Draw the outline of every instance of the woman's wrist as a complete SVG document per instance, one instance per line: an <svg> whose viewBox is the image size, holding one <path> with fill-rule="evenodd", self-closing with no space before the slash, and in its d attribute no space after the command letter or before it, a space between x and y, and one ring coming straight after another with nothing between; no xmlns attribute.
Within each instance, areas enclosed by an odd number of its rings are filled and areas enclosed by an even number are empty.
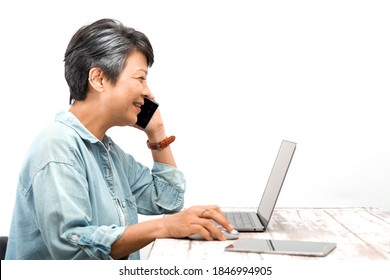
<svg viewBox="0 0 390 280"><path fill-rule="evenodd" d="M161 141L167 138L167 136L164 128L163 126L157 130L151 131L152 132L147 132L147 135L149 142L154 143L160 142Z"/></svg>
<svg viewBox="0 0 390 280"><path fill-rule="evenodd" d="M171 237L168 228L166 224L168 221L169 217L164 216L164 217L161 218L155 221L158 221L157 224L156 238L169 238Z"/></svg>

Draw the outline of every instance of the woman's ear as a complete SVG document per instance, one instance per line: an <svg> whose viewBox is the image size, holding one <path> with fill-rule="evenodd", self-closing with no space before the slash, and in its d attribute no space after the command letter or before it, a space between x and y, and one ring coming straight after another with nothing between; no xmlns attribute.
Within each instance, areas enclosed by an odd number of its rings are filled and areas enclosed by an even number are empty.
<svg viewBox="0 0 390 280"><path fill-rule="evenodd" d="M103 89L103 73L101 69L97 67L93 67L95 68L91 68L89 72L88 81L91 87L95 89L96 91L101 92Z"/></svg>

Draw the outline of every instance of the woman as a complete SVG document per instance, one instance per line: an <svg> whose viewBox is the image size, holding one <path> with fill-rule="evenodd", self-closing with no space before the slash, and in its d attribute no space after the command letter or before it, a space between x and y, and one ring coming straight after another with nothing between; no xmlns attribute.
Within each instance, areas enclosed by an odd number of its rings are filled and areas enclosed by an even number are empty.
<svg viewBox="0 0 390 280"><path fill-rule="evenodd" d="M182 238L197 232L210 241L212 233L220 240L226 239L211 219L231 231L232 227L217 206L195 206L180 212L183 206L185 186L184 176L177 168L170 146L175 137L167 137L159 110L154 115L149 124L142 130L146 133L154 162L152 170L135 161L133 157L120 149L105 133L110 128L116 126L131 126L142 129L135 124L146 98L154 99L146 82L148 71L154 60L153 50L147 36L112 19L102 19L79 29L72 38L65 53L65 77L69 86L71 105L68 112L59 112L54 123L37 137L30 148L20 174L14 211L6 256L7 259L140 259L138 250L158 238ZM137 213L150 215L171 213L163 218L138 223Z"/></svg>

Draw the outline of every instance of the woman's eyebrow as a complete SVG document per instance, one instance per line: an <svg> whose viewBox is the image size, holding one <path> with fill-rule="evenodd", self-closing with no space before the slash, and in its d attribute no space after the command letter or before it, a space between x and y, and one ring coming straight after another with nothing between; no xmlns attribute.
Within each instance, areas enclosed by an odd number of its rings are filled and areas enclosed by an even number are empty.
<svg viewBox="0 0 390 280"><path fill-rule="evenodd" d="M141 71L145 73L147 76L148 72L148 71L142 68L135 71Z"/></svg>

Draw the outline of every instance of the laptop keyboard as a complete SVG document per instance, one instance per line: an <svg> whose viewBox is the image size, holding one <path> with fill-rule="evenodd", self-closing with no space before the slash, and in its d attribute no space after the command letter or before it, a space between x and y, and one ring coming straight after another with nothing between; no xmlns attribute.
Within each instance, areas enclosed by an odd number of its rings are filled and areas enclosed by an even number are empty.
<svg viewBox="0 0 390 280"><path fill-rule="evenodd" d="M256 227L256 225L251 216L251 213L245 212L225 212L224 214L231 224L235 227L241 228L245 227L250 228Z"/></svg>

